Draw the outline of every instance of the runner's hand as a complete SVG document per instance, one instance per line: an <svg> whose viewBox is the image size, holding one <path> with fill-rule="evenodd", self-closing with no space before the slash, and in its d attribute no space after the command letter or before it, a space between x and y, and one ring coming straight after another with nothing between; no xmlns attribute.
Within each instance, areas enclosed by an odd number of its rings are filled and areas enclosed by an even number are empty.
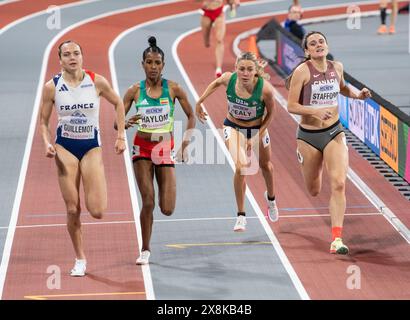
<svg viewBox="0 0 410 320"><path fill-rule="evenodd" d="M54 146L52 144L48 143L46 146L46 157L51 158L53 158L56 154L56 150Z"/></svg>
<svg viewBox="0 0 410 320"><path fill-rule="evenodd" d="M319 119L324 121L329 120L332 116L332 111L328 109L317 109L315 116L319 118Z"/></svg>
<svg viewBox="0 0 410 320"><path fill-rule="evenodd" d="M115 144L115 150L116 154L120 154L124 152L126 148L125 139L126 138L117 138Z"/></svg>
<svg viewBox="0 0 410 320"><path fill-rule="evenodd" d="M188 162L188 158L187 147L189 143L183 142L177 153L175 157L176 162L181 163L183 162L186 163Z"/></svg>
<svg viewBox="0 0 410 320"><path fill-rule="evenodd" d="M125 129L127 129L134 126L134 125L139 123L141 119L141 115L140 114L136 114L126 121L125 125Z"/></svg>
<svg viewBox="0 0 410 320"><path fill-rule="evenodd" d="M201 123L205 123L203 122L207 120L207 118L208 114L204 111L201 105L197 103L197 105L196 103L195 113L197 117Z"/></svg>
<svg viewBox="0 0 410 320"><path fill-rule="evenodd" d="M367 98L370 98L372 96L370 90L366 88L363 88L360 92L358 96L359 99L363 100Z"/></svg>

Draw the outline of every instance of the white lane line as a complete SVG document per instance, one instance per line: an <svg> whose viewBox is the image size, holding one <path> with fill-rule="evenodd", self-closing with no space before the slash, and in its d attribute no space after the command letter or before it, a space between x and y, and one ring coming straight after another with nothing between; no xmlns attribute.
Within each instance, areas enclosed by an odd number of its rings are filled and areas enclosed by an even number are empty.
<svg viewBox="0 0 410 320"><path fill-rule="evenodd" d="M22 225L16 226L16 229L38 228L55 227L66 227L66 223L62 223L58 224L40 224L26 225ZM83 222L80 224L89 226L90 225L102 225L121 224L127 224L134 223L136 222L130 220L128 221L113 221L93 222ZM0 227L0 229L6 228L8 227Z"/></svg>
<svg viewBox="0 0 410 320"><path fill-rule="evenodd" d="M227 220L234 220L237 218L235 217L216 217L212 218L192 218L170 219L163 219L153 220L156 222L188 222L193 221L191 222L204 221ZM301 218L322 217L330 217L330 215L328 214L307 214L305 215L280 215L280 219L285 218ZM376 213L363 213L345 214L345 216L361 217L368 216L381 216L381 215L380 211ZM247 220L252 219L259 219L259 217L257 216L247 216ZM266 216L265 219L266 221Z"/></svg>
<svg viewBox="0 0 410 320"><path fill-rule="evenodd" d="M234 220L237 218L230 216L228 217L199 218L191 218L169 219L155 219L154 222L162 223L173 222L190 222L207 221L230 220ZM82 225L97 225L120 224L133 224L140 225L133 220L132 220L124 221L115 221L93 222L82 222ZM16 229L36 228L55 227L66 227L66 223L62 224L44 224L22 225L16 226ZM299 218L322 217L330 217L330 214L308 214L304 215L281 215L280 219L285 218ZM383 215L379 212L375 213L363 213L345 214L345 216L361 217L368 216L381 216ZM259 216L247 216L247 219L259 219ZM0 228L0 230L9 228L4 226Z"/></svg>
<svg viewBox="0 0 410 320"><path fill-rule="evenodd" d="M410 231L407 227L392 211L371 189L355 172L349 165L349 167L347 176L356 187L373 205L385 218L402 237L410 244ZM251 35L256 34L259 30L258 28L254 28L238 35L233 42L233 51L238 56L241 52L239 45L240 41ZM345 19L350 16L347 14L326 16L301 20L307 23L317 23L343 19ZM282 107L287 111L287 101L279 91L275 89L275 97ZM342 5L330 5L328 6L322 6L305 8L306 12L330 8L339 7ZM359 13L361 17L365 17L379 15L378 11L367 11ZM293 118L296 123L299 123L299 116L291 114L288 114ZM378 2L361 2L356 5L365 4L374 4ZM269 13L273 16L284 12Z"/></svg>
<svg viewBox="0 0 410 320"><path fill-rule="evenodd" d="M55 217L64 217L64 219L67 215L67 213L52 213L48 214L24 214L24 217L27 218L37 218L42 219L40 218ZM104 216L115 215L126 215L129 213L125 212L104 212ZM82 216L86 215L90 215L89 214L88 212L82 212Z"/></svg>
<svg viewBox="0 0 410 320"><path fill-rule="evenodd" d="M6 1L1 1L0 4L0 6L8 4L15 2L22 1L20 0L4 0Z"/></svg>
<svg viewBox="0 0 410 320"><path fill-rule="evenodd" d="M138 5L132 7L114 10L85 19L71 25L62 30L50 41L45 50L43 57L42 65L37 88L35 101L33 106L33 110L23 158L15 197L4 248L0 268L0 300L1 300L10 257L13 240L17 223L19 210L28 166L28 161L30 156L36 125L36 121L38 116L42 91L48 62L51 50L55 43L66 33L82 25L113 15L164 4L183 1L184 0L172 0L168 1L163 1L153 2L148 4ZM88 4L97 0L91 0L73 4L71 6Z"/></svg>
<svg viewBox="0 0 410 320"><path fill-rule="evenodd" d="M0 36L5 32L14 27L26 21L47 13L47 9L45 9L28 15L14 21L1 28L0 32ZM102 0L85 0L83 1L77 2L61 5L58 6L60 10L81 5L84 5Z"/></svg>

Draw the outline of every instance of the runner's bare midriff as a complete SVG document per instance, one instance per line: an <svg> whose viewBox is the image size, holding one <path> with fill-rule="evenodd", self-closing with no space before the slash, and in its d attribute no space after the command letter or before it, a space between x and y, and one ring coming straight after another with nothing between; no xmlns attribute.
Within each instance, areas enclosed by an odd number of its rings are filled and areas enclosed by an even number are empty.
<svg viewBox="0 0 410 320"><path fill-rule="evenodd" d="M321 129L329 127L336 122L339 118L338 112L338 108L336 105L335 107L323 108L320 109L327 109L331 111L333 116L329 119L325 121L322 120L317 117L313 116L301 116L300 126L306 129L316 130L317 129Z"/></svg>
<svg viewBox="0 0 410 320"><path fill-rule="evenodd" d="M212 10L216 9L222 6L223 4L223 0L204 0L202 4L202 7L203 9Z"/></svg>

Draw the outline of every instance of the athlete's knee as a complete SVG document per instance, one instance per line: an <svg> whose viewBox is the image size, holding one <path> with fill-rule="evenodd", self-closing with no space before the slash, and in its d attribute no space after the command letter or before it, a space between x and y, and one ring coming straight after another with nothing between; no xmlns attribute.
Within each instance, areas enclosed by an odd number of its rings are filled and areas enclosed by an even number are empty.
<svg viewBox="0 0 410 320"><path fill-rule="evenodd" d="M333 180L332 179L331 185L332 191L339 192L344 192L345 188L345 179L343 178L337 178Z"/></svg>
<svg viewBox="0 0 410 320"><path fill-rule="evenodd" d="M320 184L316 184L308 186L308 189L307 187L309 194L313 197L315 197L319 195L320 194L321 188Z"/></svg>
<svg viewBox="0 0 410 320"><path fill-rule="evenodd" d="M171 216L173 214L174 210L174 208L163 206L165 207L161 206L160 207L162 214L166 215L167 216Z"/></svg>
<svg viewBox="0 0 410 320"><path fill-rule="evenodd" d="M81 209L78 207L74 205L70 206L67 206L67 226L69 229L72 228L79 228L81 225L80 217L80 213Z"/></svg>
<svg viewBox="0 0 410 320"><path fill-rule="evenodd" d="M142 207L144 211L153 211L155 207L155 201L153 196L151 195L145 195L143 196L142 197Z"/></svg>
<svg viewBox="0 0 410 320"><path fill-rule="evenodd" d="M102 200L97 203L88 203L86 204L87 208L88 211L91 216L96 219L102 219L103 215L107 208L107 204L106 201Z"/></svg>
<svg viewBox="0 0 410 320"><path fill-rule="evenodd" d="M315 197L319 195L320 191L320 189L316 188L312 189L309 189L309 194L313 197Z"/></svg>
<svg viewBox="0 0 410 320"><path fill-rule="evenodd" d="M104 208L94 208L91 210L89 210L90 215L94 218L97 219L101 219L103 218L103 214L105 210Z"/></svg>
<svg viewBox="0 0 410 320"><path fill-rule="evenodd" d="M71 219L79 218L81 210L79 206L75 204L68 204L67 207L67 216Z"/></svg>
<svg viewBox="0 0 410 320"><path fill-rule="evenodd" d="M216 44L219 45L223 45L224 43L223 38L217 38L216 40Z"/></svg>

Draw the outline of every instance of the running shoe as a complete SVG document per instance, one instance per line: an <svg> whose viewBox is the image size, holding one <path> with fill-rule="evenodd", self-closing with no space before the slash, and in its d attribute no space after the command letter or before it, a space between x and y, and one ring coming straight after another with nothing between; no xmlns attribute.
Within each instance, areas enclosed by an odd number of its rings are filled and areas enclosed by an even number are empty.
<svg viewBox="0 0 410 320"><path fill-rule="evenodd" d="M246 223L247 225L246 217L242 215L240 215L239 217L238 215L234 228L232 229L236 232L242 232L246 230Z"/></svg>
<svg viewBox="0 0 410 320"><path fill-rule="evenodd" d="M382 34L386 34L387 32L387 26L383 24L382 26L381 24L377 31L377 33L381 35Z"/></svg>
<svg viewBox="0 0 410 320"><path fill-rule="evenodd" d="M215 77L217 78L221 77L222 73L222 72L221 68L217 68L215 72Z"/></svg>
<svg viewBox="0 0 410 320"><path fill-rule="evenodd" d="M76 277L80 277L85 276L86 268L86 260L84 259L75 259L75 264L73 268L70 273L71 276Z"/></svg>
<svg viewBox="0 0 410 320"><path fill-rule="evenodd" d="M267 212L268 218L269 216L270 221L274 222L278 221L279 217L279 212L276 204L276 200L270 201L268 198L268 194L266 190L264 195L267 202L268 207Z"/></svg>
<svg viewBox="0 0 410 320"><path fill-rule="evenodd" d="M229 14L230 18L235 18L236 16L236 8L234 7L233 6L230 10Z"/></svg>
<svg viewBox="0 0 410 320"><path fill-rule="evenodd" d="M394 34L396 32L395 27L396 26L391 25L389 28L389 34Z"/></svg>
<svg viewBox="0 0 410 320"><path fill-rule="evenodd" d="M140 257L137 258L136 263L138 265L145 265L149 263L150 251L146 250L143 250L141 253Z"/></svg>
<svg viewBox="0 0 410 320"><path fill-rule="evenodd" d="M331 244L330 249L330 253L334 254L338 254L345 255L349 253L349 251L348 247L344 244L343 243L341 238L335 238L335 239Z"/></svg>

